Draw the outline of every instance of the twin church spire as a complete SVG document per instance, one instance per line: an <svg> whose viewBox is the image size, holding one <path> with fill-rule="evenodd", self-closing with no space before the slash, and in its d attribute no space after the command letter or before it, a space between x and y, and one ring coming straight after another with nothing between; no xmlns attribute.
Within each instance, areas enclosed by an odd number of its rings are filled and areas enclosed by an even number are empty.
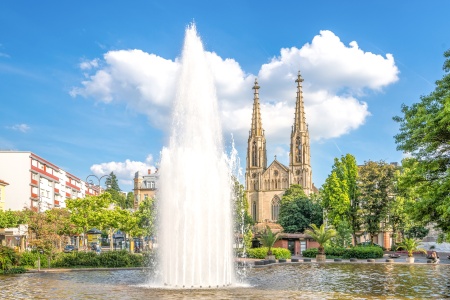
<svg viewBox="0 0 450 300"><path fill-rule="evenodd" d="M289 163L289 167L284 166L275 159L276 162L286 170L286 184L281 186L287 187L293 184L300 184L303 188L306 194L312 193L312 174L310 162L310 153L309 132L306 120L304 105L302 86L303 79L299 71L295 82L297 83L296 102L294 116L294 123L292 126L290 142ZM254 92L251 128L249 133L247 155L246 177L247 185L247 190L258 190L262 191L266 188L264 184L257 183L258 179L267 169L267 157L266 142L261 115L259 97L259 91L260 87L256 78L253 88ZM252 187L249 186L249 182L252 182ZM260 180L264 180L261 176Z"/></svg>

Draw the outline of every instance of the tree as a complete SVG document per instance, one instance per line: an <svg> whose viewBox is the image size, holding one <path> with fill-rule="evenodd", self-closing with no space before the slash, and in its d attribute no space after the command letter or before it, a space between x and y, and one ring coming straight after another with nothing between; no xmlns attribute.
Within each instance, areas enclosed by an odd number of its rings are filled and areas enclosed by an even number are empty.
<svg viewBox="0 0 450 300"><path fill-rule="evenodd" d="M419 247L420 243L420 242L413 238L405 238L402 242L398 244L398 247L407 251L408 255L408 257L413 257L413 252L415 251L419 251L426 254L428 252L424 249Z"/></svg>
<svg viewBox="0 0 450 300"><path fill-rule="evenodd" d="M125 208L130 209L134 208L134 193L132 192L128 192L126 197Z"/></svg>
<svg viewBox="0 0 450 300"><path fill-rule="evenodd" d="M270 227L268 226L266 226L265 230L261 233L260 238L261 242L263 246L268 248L268 250L267 255L270 256L272 255L272 250L271 250L274 244L280 237L280 232L274 233L272 231Z"/></svg>
<svg viewBox="0 0 450 300"><path fill-rule="evenodd" d="M365 230L370 234L370 240L383 229L381 226L386 223L389 212L389 208L394 198L395 191L394 186L395 166L382 161L378 162L369 161L359 168L359 179L358 183L360 194L360 201L362 209L362 216L365 228Z"/></svg>
<svg viewBox="0 0 450 300"><path fill-rule="evenodd" d="M87 231L95 227L101 227L102 223L102 213L107 210L112 202L111 195L107 192L106 192L97 196L86 196L85 198L69 199L65 202L67 207L71 213L71 221L75 224L76 229L79 233L83 233L84 239L84 246L87 251Z"/></svg>
<svg viewBox="0 0 450 300"><path fill-rule="evenodd" d="M311 223L318 224L322 224L323 220L323 211L320 205L312 201L305 194L301 186L299 185L292 185L285 193L282 198L279 213L278 222L284 229L284 231L292 233L297 232L303 232Z"/></svg>
<svg viewBox="0 0 450 300"><path fill-rule="evenodd" d="M360 206L357 182L358 178L358 169L355 157L349 153L341 157L341 159L335 158L331 173L326 180L321 191L322 201L322 205L325 209L327 218L334 227L338 230L340 238L344 244L347 239L346 235L350 231L353 240L353 244L356 244L356 237L361 228L361 210Z"/></svg>
<svg viewBox="0 0 450 300"><path fill-rule="evenodd" d="M445 73L441 80L437 80L435 90L428 95L419 97L421 101L410 106L402 105L402 115L392 118L400 124L400 131L395 137L398 149L410 154L411 158L403 162L411 170L408 174L409 186L414 188L418 195L415 205L416 215L430 223L434 222L447 236L450 241L450 111L450 49L443 53L445 58L443 69Z"/></svg>
<svg viewBox="0 0 450 300"><path fill-rule="evenodd" d="M318 254L323 255L325 254L324 247L325 243L337 235L337 233L333 228L329 228L327 229L323 223L320 227L318 227L314 224L310 224L311 229L309 229L305 230L305 234L309 235L312 238L319 244L318 253Z"/></svg>
<svg viewBox="0 0 450 300"><path fill-rule="evenodd" d="M156 219L156 213L155 200L152 198L146 198L140 203L138 208L134 214L137 219L137 225L141 230L139 236L150 237L155 235Z"/></svg>
<svg viewBox="0 0 450 300"><path fill-rule="evenodd" d="M9 210L6 211L0 210L0 228L7 228L16 227L21 224L25 224L27 223L27 219L26 215L22 212Z"/></svg>
<svg viewBox="0 0 450 300"><path fill-rule="evenodd" d="M121 190L118 184L118 181L116 176L112 171L109 176L107 178L105 182L107 189L108 190L112 189L118 192L122 191Z"/></svg>

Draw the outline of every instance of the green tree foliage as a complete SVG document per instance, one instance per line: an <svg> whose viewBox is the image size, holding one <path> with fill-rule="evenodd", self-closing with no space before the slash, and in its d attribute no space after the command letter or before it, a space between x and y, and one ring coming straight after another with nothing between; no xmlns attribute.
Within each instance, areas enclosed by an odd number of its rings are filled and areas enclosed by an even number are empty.
<svg viewBox="0 0 450 300"><path fill-rule="evenodd" d="M369 161L359 168L359 179L358 183L360 196L360 201L362 209L362 215L365 229L367 233L369 233L371 239L382 230L381 226L385 224L389 213L389 209L394 198L395 192L394 186L395 172L396 167L392 164L388 164L382 161L378 162Z"/></svg>
<svg viewBox="0 0 450 300"><path fill-rule="evenodd" d="M356 233L360 230L362 221L357 182L358 178L358 169L355 157L349 153L339 159L335 158L331 173L326 180L321 191L322 205L326 211L326 216L329 221L339 232L339 239L345 244L349 229L355 243L356 239Z"/></svg>
<svg viewBox="0 0 450 300"><path fill-rule="evenodd" d="M320 205L316 202L311 201L305 194L301 186L299 185L292 185L285 193L282 198L280 208L278 222L284 229L285 232L293 233L296 232L303 232L311 223L316 224L322 224L323 220L323 211Z"/></svg>
<svg viewBox="0 0 450 300"><path fill-rule="evenodd" d="M18 211L6 210L7 211L0 210L0 228L7 228L16 227L21 224L26 224L27 222L27 216L28 215L23 212Z"/></svg>
<svg viewBox="0 0 450 300"><path fill-rule="evenodd" d="M134 193L132 192L128 192L126 198L125 206L124 208L130 209L134 208Z"/></svg>
<svg viewBox="0 0 450 300"><path fill-rule="evenodd" d="M435 90L426 96L421 96L419 102L410 106L402 105L403 116L397 116L393 119L400 124L400 133L395 136L398 149L410 154L412 158L404 161L403 165L410 169L408 175L408 185L416 191L418 195L417 202L414 206L416 211L414 216L428 222L435 222L440 229L450 237L450 49L444 53L445 60L443 68L445 74L441 80L437 80Z"/></svg>
<svg viewBox="0 0 450 300"><path fill-rule="evenodd" d="M105 182L107 189L107 190L111 189L116 191L119 192L121 191L120 186L119 188L118 181L116 176L112 171L107 178Z"/></svg>
<svg viewBox="0 0 450 300"><path fill-rule="evenodd" d="M155 235L156 227L156 210L155 199L151 198L147 198L142 201L134 214L137 219L137 227L142 231L137 235L146 237L150 237Z"/></svg>
<svg viewBox="0 0 450 300"><path fill-rule="evenodd" d="M84 198L70 199L66 201L66 205L71 214L70 218L74 225L76 229L79 233L83 233L85 238L84 244L86 248L87 242L87 237L86 232L95 227L102 227L102 221L104 221L102 215L109 207L112 202L111 195L107 192L104 193L97 196L87 196Z"/></svg>
<svg viewBox="0 0 450 300"><path fill-rule="evenodd" d="M233 205L234 209L234 213L233 214L234 218L235 230L237 233L241 233L242 229L245 233L249 230L250 226L254 224L253 218L249 215L248 203L244 187L236 178L233 178L234 182L234 198L233 196L234 201Z"/></svg>
<svg viewBox="0 0 450 300"><path fill-rule="evenodd" d="M329 240L337 235L337 231L332 228L328 228L328 230L323 223L320 227L318 227L314 224L310 224L311 229L306 229L304 233L308 235L312 238L318 243L319 243L318 253L323 255L324 253L325 255L324 247L325 243L329 241Z"/></svg>

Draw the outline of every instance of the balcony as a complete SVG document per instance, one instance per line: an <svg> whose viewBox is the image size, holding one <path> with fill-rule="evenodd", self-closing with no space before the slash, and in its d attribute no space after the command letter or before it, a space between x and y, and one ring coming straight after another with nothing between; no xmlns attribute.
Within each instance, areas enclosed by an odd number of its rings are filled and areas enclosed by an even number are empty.
<svg viewBox="0 0 450 300"><path fill-rule="evenodd" d="M79 191L80 191L80 187L77 186L67 181L66 182L66 186L76 190Z"/></svg>
<svg viewBox="0 0 450 300"><path fill-rule="evenodd" d="M71 194L66 192L67 193L65 193L67 198L71 198Z"/></svg>
<svg viewBox="0 0 450 300"><path fill-rule="evenodd" d="M54 200L54 205L55 207L59 207L60 206L60 202L58 200Z"/></svg>
<svg viewBox="0 0 450 300"><path fill-rule="evenodd" d="M44 170L32 165L31 168L31 170L40 174L46 177L56 181L59 182L59 178L56 176L47 172Z"/></svg>
<svg viewBox="0 0 450 300"><path fill-rule="evenodd" d="M38 181L34 179L31 179L31 185L36 186L38 186Z"/></svg>
<svg viewBox="0 0 450 300"><path fill-rule="evenodd" d="M35 199L36 200L39 198L38 195L39 194L31 193L31 198Z"/></svg>
<svg viewBox="0 0 450 300"><path fill-rule="evenodd" d="M58 188L54 188L54 193L56 194L60 194L60 192Z"/></svg>

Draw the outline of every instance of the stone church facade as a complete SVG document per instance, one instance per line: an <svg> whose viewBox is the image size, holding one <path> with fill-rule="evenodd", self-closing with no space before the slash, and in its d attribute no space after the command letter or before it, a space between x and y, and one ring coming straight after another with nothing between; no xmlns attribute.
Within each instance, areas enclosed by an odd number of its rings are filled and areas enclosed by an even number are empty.
<svg viewBox="0 0 450 300"><path fill-rule="evenodd" d="M260 109L259 94L259 87L256 79L253 87L254 93L254 97L251 127L249 134L246 161L246 171L245 175L247 199L249 206L249 212L255 222L277 222L281 199L284 193L291 185L296 184L301 185L307 195L313 193L315 189L312 182L312 172L310 160L310 141L308 128L305 115L302 86L303 79L299 73L295 81L297 85L296 104L294 115L294 122L291 132L290 144L289 167L281 163L275 158L267 167L266 142Z"/></svg>

